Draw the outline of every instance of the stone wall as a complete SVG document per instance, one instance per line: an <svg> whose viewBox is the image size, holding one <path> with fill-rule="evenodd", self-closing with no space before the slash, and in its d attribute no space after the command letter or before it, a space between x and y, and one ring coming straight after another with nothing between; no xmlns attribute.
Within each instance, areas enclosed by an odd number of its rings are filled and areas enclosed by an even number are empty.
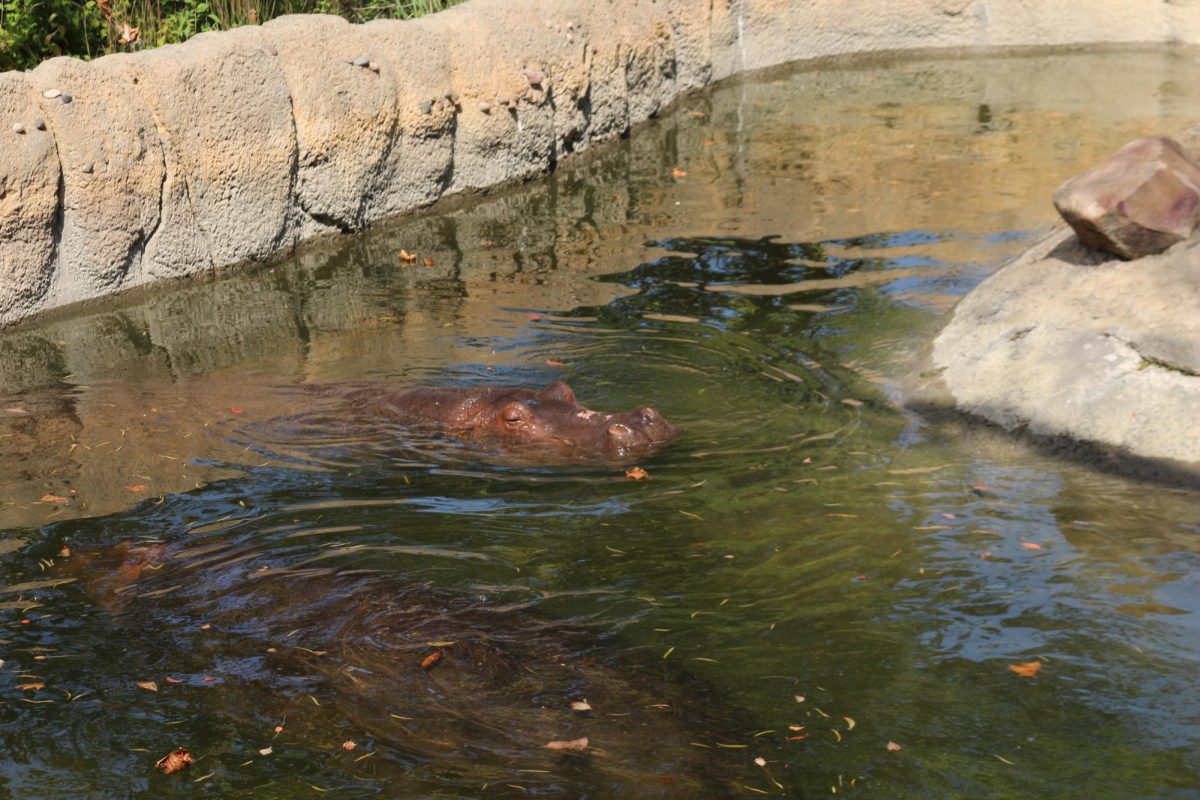
<svg viewBox="0 0 1200 800"><path fill-rule="evenodd" d="M322 234L360 230L374 221L429 205L446 196L552 170L561 158L627 131L679 96L739 72L799 60L854 52L923 48L1169 41L1200 42L1200 0L1097 0L911 0L903 6L877 0L474 0L447 12L409 22L381 21L355 26L333 16L289 17L224 33L201 35L185 44L87 62L54 58L29 73L0 73L0 326L45 310L152 282L270 258Z"/></svg>

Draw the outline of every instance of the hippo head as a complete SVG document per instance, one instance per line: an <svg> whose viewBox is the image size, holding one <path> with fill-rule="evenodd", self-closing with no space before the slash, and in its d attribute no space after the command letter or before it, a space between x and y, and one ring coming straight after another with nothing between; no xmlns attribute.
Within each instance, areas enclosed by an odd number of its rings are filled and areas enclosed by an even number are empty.
<svg viewBox="0 0 1200 800"><path fill-rule="evenodd" d="M545 448L557 455L583 456L616 461L629 461L654 452L672 442L679 433L660 413L644 405L628 412L608 413L588 409L579 403L570 387L561 381L555 381L537 393L521 399L508 399L497 408L489 426L491 433L511 444L532 448Z"/></svg>

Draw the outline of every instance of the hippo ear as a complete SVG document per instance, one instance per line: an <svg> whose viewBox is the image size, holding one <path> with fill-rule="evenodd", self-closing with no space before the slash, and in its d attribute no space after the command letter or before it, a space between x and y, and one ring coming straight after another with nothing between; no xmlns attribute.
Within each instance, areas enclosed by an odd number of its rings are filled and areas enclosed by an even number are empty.
<svg viewBox="0 0 1200 800"><path fill-rule="evenodd" d="M571 404L577 404L576 398L572 390L565 382L559 381L554 381L546 386L537 396L541 400L556 400Z"/></svg>

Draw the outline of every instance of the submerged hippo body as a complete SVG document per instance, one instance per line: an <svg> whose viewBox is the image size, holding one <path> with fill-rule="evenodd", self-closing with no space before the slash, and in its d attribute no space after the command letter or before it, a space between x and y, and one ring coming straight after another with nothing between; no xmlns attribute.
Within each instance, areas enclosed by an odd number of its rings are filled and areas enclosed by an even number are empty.
<svg viewBox="0 0 1200 800"><path fill-rule="evenodd" d="M656 410L643 406L629 412L609 413L591 410L579 403L569 385L557 380L539 391L491 386L467 388L416 388L404 390L363 390L351 396L355 413L377 418L392 419L411 427L426 427L461 438L497 444L507 450L539 452L556 459L631 461L661 449L675 439L679 432Z"/></svg>
<svg viewBox="0 0 1200 800"><path fill-rule="evenodd" d="M64 566L96 601L138 632L124 658L127 666L145 660L174 675L211 667L210 661L234 666L217 692L205 693L202 709L249 736L247 747L258 747L262 733L282 724L276 748L308 753L324 769L339 773L359 768L337 743L356 740L373 756L370 767L397 797L473 797L483 785L518 786L527 794L560 797L709 798L735 796L732 787L744 782L744 759L721 750L715 743L746 727L716 712L712 703L663 681L661 669L635 663L608 664L594 646L598 631L541 617L523 601L498 602L483 595L410 584L364 570L344 573L319 568L262 569L237 558L224 565L193 555L186 541L146 546L122 544L102 552L72 556ZM204 628L166 623L183 618L205 620Z"/></svg>

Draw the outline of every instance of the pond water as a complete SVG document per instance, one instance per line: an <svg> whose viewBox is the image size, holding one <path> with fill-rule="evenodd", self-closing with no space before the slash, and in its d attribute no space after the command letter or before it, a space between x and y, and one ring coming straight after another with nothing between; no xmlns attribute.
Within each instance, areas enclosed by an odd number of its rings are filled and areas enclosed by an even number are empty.
<svg viewBox="0 0 1200 800"><path fill-rule="evenodd" d="M904 408L904 389L954 301L1051 226L1053 187L1141 133L1178 133L1200 116L1200 63L1189 53L1161 49L836 61L758 75L685 100L629 138L565 165L554 176L353 238L311 247L288 262L68 313L0 336L0 584L1 783L8 797L605 797L1200 798L1200 492L1094 471L983 427L925 420ZM674 448L641 463L650 478L634 482L614 465L530 466L464 443L406 441L404 432L349 414L344 387L369 383L538 386L566 379L586 405L611 411L651 404L686 431ZM196 762L167 776L154 763L179 746ZM586 737L585 752L542 747Z"/></svg>

